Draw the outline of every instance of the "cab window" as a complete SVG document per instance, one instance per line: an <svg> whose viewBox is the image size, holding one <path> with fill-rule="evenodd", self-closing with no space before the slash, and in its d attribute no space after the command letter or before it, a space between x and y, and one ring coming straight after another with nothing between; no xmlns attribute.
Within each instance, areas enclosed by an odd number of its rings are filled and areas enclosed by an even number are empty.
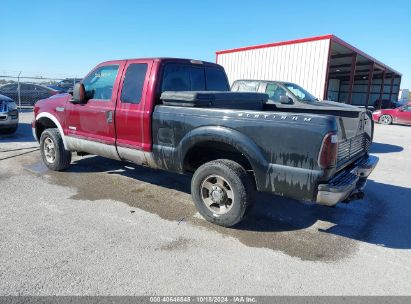
<svg viewBox="0 0 411 304"><path fill-rule="evenodd" d="M106 66L100 67L95 70L84 79L83 83L87 94L90 100L95 99L100 100L107 101L111 100L114 83L117 76L118 69L118 65L110 65Z"/></svg>
<svg viewBox="0 0 411 304"><path fill-rule="evenodd" d="M121 94L121 102L128 103L137 104L141 102L142 93L144 85L144 82L148 66L146 63L141 63L139 64L130 64L126 72Z"/></svg>
<svg viewBox="0 0 411 304"><path fill-rule="evenodd" d="M235 92L258 92L259 86L259 82L257 81L243 81L239 80L241 81L237 81L233 84L232 91Z"/></svg>
<svg viewBox="0 0 411 304"><path fill-rule="evenodd" d="M228 84L225 72L221 69L207 67L205 68L207 92L208 91L229 91L230 89L228 85Z"/></svg>
<svg viewBox="0 0 411 304"><path fill-rule="evenodd" d="M280 100L281 96L285 96L287 95L285 90L278 85L273 83L268 83L266 87L266 94L268 94L270 100L277 103L280 103Z"/></svg>
<svg viewBox="0 0 411 304"><path fill-rule="evenodd" d="M298 98L300 101L307 102L313 102L317 101L316 97L315 97L304 89L296 84L292 83L284 83L284 86L294 94L294 96Z"/></svg>
<svg viewBox="0 0 411 304"><path fill-rule="evenodd" d="M166 64L163 75L163 80L161 90L162 92L167 91L200 91L205 90L205 84L204 69L201 67L197 68L189 65L179 64Z"/></svg>
<svg viewBox="0 0 411 304"><path fill-rule="evenodd" d="M161 92L168 91L229 91L229 88L226 76L224 70L212 67L173 63L167 63L164 69L163 76L163 81L161 87Z"/></svg>

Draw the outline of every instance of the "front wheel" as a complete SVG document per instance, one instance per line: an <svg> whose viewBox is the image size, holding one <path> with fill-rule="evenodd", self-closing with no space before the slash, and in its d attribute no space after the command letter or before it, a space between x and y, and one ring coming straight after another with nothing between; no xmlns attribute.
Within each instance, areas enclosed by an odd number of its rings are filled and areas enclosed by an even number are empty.
<svg viewBox="0 0 411 304"><path fill-rule="evenodd" d="M251 178L247 172L242 166L235 162L230 160L221 159L206 163L199 167L194 174L191 183L191 191L193 200L199 213L208 221L221 226L228 227L232 226L241 221L250 210L254 201L255 186Z"/></svg>
<svg viewBox="0 0 411 304"><path fill-rule="evenodd" d="M46 130L41 134L40 141L40 148L41 154L43 161L47 167L51 170L56 171L61 171L66 169L70 166L71 160L71 152L66 150L65 150L62 138L57 128L51 128Z"/></svg>
<svg viewBox="0 0 411 304"><path fill-rule="evenodd" d="M386 125L388 125L392 123L392 117L390 115L386 114L382 115L379 119L379 123Z"/></svg>

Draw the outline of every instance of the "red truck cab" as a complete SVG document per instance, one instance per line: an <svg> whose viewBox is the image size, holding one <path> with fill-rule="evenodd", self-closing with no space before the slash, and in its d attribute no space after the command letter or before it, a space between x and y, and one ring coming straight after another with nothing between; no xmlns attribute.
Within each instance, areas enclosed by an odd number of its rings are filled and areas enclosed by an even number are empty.
<svg viewBox="0 0 411 304"><path fill-rule="evenodd" d="M68 95L60 96L60 103L56 106L56 101L52 103L48 100L39 101L35 108L36 122L44 115L52 120L61 130L64 135L65 147L67 144L82 145L82 140L95 143L95 145L104 144L103 155L118 159L114 144L144 151L150 151L152 143L151 138L151 111L154 102L155 88L154 88L156 73L159 68L160 59L137 59L135 60L120 60L104 62L95 67L83 80L86 90L94 90L94 96L87 103L79 104L68 102L72 97ZM134 82L132 88L126 83L132 80ZM41 106L42 113L38 112ZM74 142L70 137L76 138ZM119 90L124 86L125 90ZM51 103L49 108L46 104Z"/></svg>
<svg viewBox="0 0 411 304"><path fill-rule="evenodd" d="M39 141L42 131L50 124L54 124L60 131L65 148L74 151L80 151L120 160L129 160L141 164L155 165L149 153L152 149L152 114L154 106L159 100L160 90L177 89L189 91L193 89L206 90L229 90L227 79L224 70L215 64L195 60L163 58L148 58L144 59L117 60L104 62L95 67L82 81L86 92L93 92L93 96L85 103L73 103L71 95L59 95L50 99L39 101L34 108L35 119L33 123L33 134ZM170 77L160 82L159 74L164 69L171 66L169 74L185 72L180 69L185 65L192 70L197 64L199 72L205 77L215 69L222 70L219 76L223 81L209 81L209 88L192 88L194 84L178 83L179 79ZM172 71L174 63L176 71ZM204 72L205 66L209 68Z"/></svg>

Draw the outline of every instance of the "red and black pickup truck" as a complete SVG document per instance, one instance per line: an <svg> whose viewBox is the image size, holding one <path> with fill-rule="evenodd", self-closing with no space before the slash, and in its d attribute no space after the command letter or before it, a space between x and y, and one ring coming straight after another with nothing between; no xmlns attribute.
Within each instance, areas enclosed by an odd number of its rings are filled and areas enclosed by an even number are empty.
<svg viewBox="0 0 411 304"><path fill-rule="evenodd" d="M40 144L43 161L50 170L64 170L70 166L72 152L93 154L178 173L193 174L191 186L193 200L200 214L209 221L224 226L231 226L242 220L252 205L255 191L263 191L304 201L313 201L330 206L362 197L367 178L379 160L367 153L372 139L372 121L364 110L349 106L317 105L304 112L286 108L279 109L268 102L268 96L262 93L230 92L228 80L222 67L212 63L186 59L155 58L111 61L100 64L75 86L72 94L57 95L36 103L34 111L33 134Z"/></svg>

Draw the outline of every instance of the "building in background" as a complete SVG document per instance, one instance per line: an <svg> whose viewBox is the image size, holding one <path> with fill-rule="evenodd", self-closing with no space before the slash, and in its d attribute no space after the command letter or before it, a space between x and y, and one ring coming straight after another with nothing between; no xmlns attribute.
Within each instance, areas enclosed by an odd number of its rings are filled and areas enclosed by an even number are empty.
<svg viewBox="0 0 411 304"><path fill-rule="evenodd" d="M224 67L226 71L231 85L235 80L244 79L273 80L294 82L305 88L320 99L326 99L361 106L372 105L383 100L389 100L396 101L399 96L399 91L402 75L397 71L333 35L320 36L289 41L225 50L216 52L216 62Z"/></svg>
<svg viewBox="0 0 411 304"><path fill-rule="evenodd" d="M399 94L398 101L402 103L403 103L411 101L411 91L410 93L409 89L400 89Z"/></svg>

